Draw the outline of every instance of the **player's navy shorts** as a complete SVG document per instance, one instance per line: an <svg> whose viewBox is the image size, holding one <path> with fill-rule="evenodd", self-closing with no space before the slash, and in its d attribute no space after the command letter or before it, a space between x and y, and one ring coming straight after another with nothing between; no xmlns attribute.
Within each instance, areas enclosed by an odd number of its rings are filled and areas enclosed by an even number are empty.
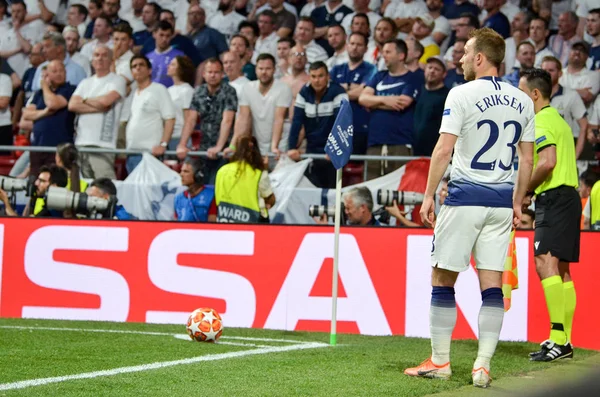
<svg viewBox="0 0 600 397"><path fill-rule="evenodd" d="M568 262L578 262L580 250L580 222L582 209L579 195L575 188L568 186L562 186L543 192L536 197L534 252L536 256L550 253L561 261Z"/></svg>

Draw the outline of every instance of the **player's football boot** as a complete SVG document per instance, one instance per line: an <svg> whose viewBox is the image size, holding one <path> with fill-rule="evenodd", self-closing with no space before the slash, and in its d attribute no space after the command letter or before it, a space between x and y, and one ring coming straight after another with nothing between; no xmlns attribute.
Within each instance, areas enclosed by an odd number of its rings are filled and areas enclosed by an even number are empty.
<svg viewBox="0 0 600 397"><path fill-rule="evenodd" d="M473 385L476 387L485 388L489 387L492 381L491 377L489 375L489 370L483 367L480 367L472 370L472 375Z"/></svg>
<svg viewBox="0 0 600 397"><path fill-rule="evenodd" d="M534 355L530 357L530 361L546 362L550 362L559 360L564 359L573 359L573 349L570 343L567 342L565 345L559 345L551 341L546 341L547 343L542 345L542 349L539 353Z"/></svg>
<svg viewBox="0 0 600 397"><path fill-rule="evenodd" d="M451 368L449 362L442 365L437 365L432 362L431 358L424 361L418 366L413 368L409 368L404 371L404 374L410 376L430 378L448 379L452 373Z"/></svg>
<svg viewBox="0 0 600 397"><path fill-rule="evenodd" d="M542 355L544 354L547 349L545 348L549 345L552 344L552 341L548 339L549 340L546 340L540 344L540 350L539 350L535 352L530 352L529 355L530 358L535 356Z"/></svg>

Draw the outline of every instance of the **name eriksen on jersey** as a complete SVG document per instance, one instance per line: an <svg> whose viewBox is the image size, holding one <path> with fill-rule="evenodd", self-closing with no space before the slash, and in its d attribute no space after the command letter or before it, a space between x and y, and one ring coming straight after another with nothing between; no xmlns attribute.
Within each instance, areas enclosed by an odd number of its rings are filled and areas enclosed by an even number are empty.
<svg viewBox="0 0 600 397"><path fill-rule="evenodd" d="M479 110L483 113L488 109L495 106L509 106L518 111L521 115L524 110L524 106L515 98L508 95L493 94L483 98L482 101L479 101L475 104Z"/></svg>

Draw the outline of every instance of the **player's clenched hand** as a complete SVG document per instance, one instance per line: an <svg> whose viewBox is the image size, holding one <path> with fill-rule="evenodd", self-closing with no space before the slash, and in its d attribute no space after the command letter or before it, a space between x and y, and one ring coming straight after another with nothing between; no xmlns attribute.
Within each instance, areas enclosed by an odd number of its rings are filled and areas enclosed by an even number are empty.
<svg viewBox="0 0 600 397"><path fill-rule="evenodd" d="M435 205L434 200L432 196L425 196L425 197L421 206L420 214L423 224L428 227L433 228L435 224L435 215L434 211L435 209Z"/></svg>

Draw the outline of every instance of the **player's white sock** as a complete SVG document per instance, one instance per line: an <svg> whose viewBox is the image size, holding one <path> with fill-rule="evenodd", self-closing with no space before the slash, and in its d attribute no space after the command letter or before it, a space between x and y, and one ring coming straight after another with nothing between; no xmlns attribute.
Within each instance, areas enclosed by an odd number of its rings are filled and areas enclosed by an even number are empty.
<svg viewBox="0 0 600 397"><path fill-rule="evenodd" d="M477 358L474 364L474 369L482 367L489 371L490 367L490 361L495 351L498 341L503 322L504 312L503 294L501 288L489 288L482 292L482 304L479 315L479 346Z"/></svg>
<svg viewBox="0 0 600 397"><path fill-rule="evenodd" d="M444 365L450 361L450 349L452 333L456 323L457 313L454 288L450 287L432 287L432 296L430 310L430 329L432 352L431 361L437 365Z"/></svg>

